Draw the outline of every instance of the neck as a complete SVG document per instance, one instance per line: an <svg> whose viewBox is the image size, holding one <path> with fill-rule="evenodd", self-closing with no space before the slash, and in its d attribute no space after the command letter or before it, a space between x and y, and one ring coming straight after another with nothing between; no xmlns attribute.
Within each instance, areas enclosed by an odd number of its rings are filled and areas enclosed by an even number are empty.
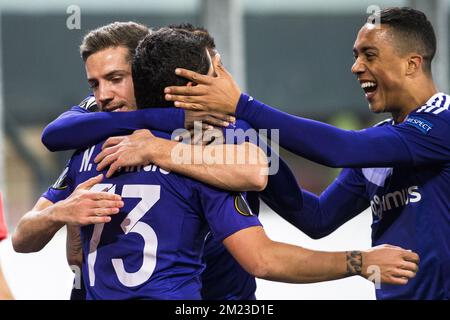
<svg viewBox="0 0 450 320"><path fill-rule="evenodd" d="M420 106L424 105L432 96L438 92L433 80L430 78L425 81L417 82L418 84L410 88L407 92L405 98L405 103L402 107L395 111L391 112L393 120L397 123L403 122L409 113L416 109Z"/></svg>

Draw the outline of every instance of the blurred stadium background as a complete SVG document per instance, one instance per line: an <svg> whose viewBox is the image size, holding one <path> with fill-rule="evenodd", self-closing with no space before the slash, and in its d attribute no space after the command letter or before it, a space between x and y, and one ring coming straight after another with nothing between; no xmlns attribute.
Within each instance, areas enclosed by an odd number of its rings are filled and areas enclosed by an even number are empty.
<svg viewBox="0 0 450 320"><path fill-rule="evenodd" d="M147 0L129 1L109 0L103 1L75 0L46 1L0 0L0 116L2 131L0 138L0 187L6 206L8 224L11 232L20 218L59 175L71 152L50 153L40 142L41 129L60 114L83 99L89 92L85 77L84 66L78 52L78 47L84 34L94 28L115 21L137 21L155 28L174 23L188 22L208 28L215 38L224 63L236 77L241 87L258 99L293 114L309 117L349 129L359 129L372 125L386 117L370 115L361 90L350 71L353 60L351 49L357 32L368 16L367 9L374 5L381 8L391 6L412 6L426 11L438 32L438 55L435 74L442 91L448 91L448 39L447 8L449 0L416 1L358 0L335 1L331 0ZM63 229L41 253L24 255L14 254L9 238L0 245L0 260L15 297L21 299L67 299L73 277L64 259L65 231ZM370 213L366 212L345 225L332 235L320 241L311 240L265 208L262 218L267 231L273 239L325 250L343 250L370 246ZM374 299L373 285L361 279L351 278L343 280L313 285L290 285L259 281L257 296L261 299ZM333 180L338 171L317 165L283 151L303 188L319 193ZM79 28L69 29L70 21L74 8L80 12Z"/></svg>

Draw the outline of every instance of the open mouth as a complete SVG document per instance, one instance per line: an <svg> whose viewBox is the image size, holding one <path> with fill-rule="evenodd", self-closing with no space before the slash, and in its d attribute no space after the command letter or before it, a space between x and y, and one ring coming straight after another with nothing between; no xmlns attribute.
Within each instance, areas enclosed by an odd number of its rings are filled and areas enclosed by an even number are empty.
<svg viewBox="0 0 450 320"><path fill-rule="evenodd" d="M369 100L371 100L374 96L376 92L377 88L377 83L372 81L361 81L361 88L364 90L366 99Z"/></svg>

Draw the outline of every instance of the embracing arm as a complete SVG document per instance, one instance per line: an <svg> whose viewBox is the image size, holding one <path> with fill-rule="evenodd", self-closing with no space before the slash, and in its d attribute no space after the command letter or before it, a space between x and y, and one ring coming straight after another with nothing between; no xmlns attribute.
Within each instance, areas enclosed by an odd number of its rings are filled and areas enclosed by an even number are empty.
<svg viewBox="0 0 450 320"><path fill-rule="evenodd" d="M119 167L139 165L155 164L166 170L173 171L223 189L239 191L258 191L264 189L267 183L267 160L263 150L251 143L244 143L237 145L209 145L205 146L185 144L156 137L147 130L139 130L129 136L109 138L103 146L102 152L97 155L94 162L99 163L96 170L101 170L110 165L107 176L111 176Z"/></svg>
<svg viewBox="0 0 450 320"><path fill-rule="evenodd" d="M279 144L288 150L309 160L331 167L391 167L397 165L413 165L414 161L410 151L398 133L390 126L374 127L359 131L345 130L314 120L294 116L271 107L252 98L245 94L241 94L235 109L236 117L246 120L254 129L268 129L269 138L272 130L276 130L279 135Z"/></svg>
<svg viewBox="0 0 450 320"><path fill-rule="evenodd" d="M257 146L251 143L246 142L238 145L211 145L205 146L193 145L189 145L161 139L160 144L160 148L155 148L156 152L152 162L170 171L177 172L203 182L225 190L244 191L260 191L264 189L267 183L267 160L263 151ZM211 155L212 159L218 154L223 155L231 154L235 156L230 162L217 162L205 160L198 164L195 163L196 155ZM241 163L236 160L237 155L244 155L245 159L245 163Z"/></svg>
<svg viewBox="0 0 450 320"><path fill-rule="evenodd" d="M297 154L310 160L332 167L378 167L413 164L413 159L409 149L398 133L391 126L379 127L358 131L343 130L320 122L294 116L270 107L242 93L232 77L220 62L220 58L214 60L214 68L218 76L212 77L201 75L185 69L177 69L177 74L197 83L197 86L176 86L165 88L166 100L175 101L175 106L194 110L215 111L233 114L245 120L256 129L272 129L279 130L280 145Z"/></svg>
<svg viewBox="0 0 450 320"><path fill-rule="evenodd" d="M224 126L228 126L229 122L235 122L234 117L215 112L198 112L186 111L174 108L150 108L127 112L91 112L79 106L74 106L70 110L65 112L45 127L41 138L44 145L51 151L60 151L74 149L84 149L111 136L128 134L137 129L152 129L167 132L171 132L179 128L184 128L191 129L195 121L202 121L204 128L212 125L220 127Z"/></svg>
<svg viewBox="0 0 450 320"><path fill-rule="evenodd" d="M291 115L273 108L242 94L237 107L236 114L244 119L257 129L262 128L279 130L280 145L302 157L332 167L361 167L407 165L413 164L413 159L409 150L398 134L393 130L391 126L375 127L359 131L345 130L320 122Z"/></svg>
<svg viewBox="0 0 450 320"><path fill-rule="evenodd" d="M317 251L274 241L268 238L262 227L251 227L239 231L226 238L223 243L239 263L250 273L257 277L268 280L295 283L307 283L333 280L355 275L359 275L367 278L371 277L368 267L376 265L381 269L381 282L396 284L405 284L417 273L418 258L417 254L397 247L385 245L377 247L364 251L330 252Z"/></svg>
<svg viewBox="0 0 450 320"><path fill-rule="evenodd" d="M265 172L267 165L263 151L254 145L247 143L241 145L219 146L191 146L183 145L187 152L191 152L192 156L205 153L239 155L245 155L245 161L236 165L222 163L202 164L175 164L170 161L172 147L182 144L160 139L158 146L163 149L159 150L151 144L147 145L154 150L150 152L158 152L160 157L155 158L154 163L164 168L199 180L218 187L230 190L246 190L258 191L264 189L267 182L267 176ZM127 133L134 128L146 127L142 121L146 121L145 117L139 116L138 110L134 112L99 113L85 113L73 114L67 117L59 118L49 125L43 132L43 142L52 151L62 150L85 147L114 134ZM126 154L122 156L113 168L129 165L145 164L149 161L136 162L139 155L131 153L127 150ZM124 119L122 125L115 125L110 119ZM111 141L121 142L117 139L128 139L125 136L107 139ZM76 135L65 135L69 126L76 129L70 129L71 133L76 131ZM138 150L142 151L148 149L140 149L146 144L142 144ZM108 176L115 172L110 170ZM144 131L149 132L148 130L138 130L138 132ZM210 124L215 119L209 119ZM172 109L179 112L183 110Z"/></svg>
<svg viewBox="0 0 450 320"><path fill-rule="evenodd" d="M78 107L74 107L70 110L65 112L60 116L45 127L42 134L42 143L51 151L58 151L74 149L83 149L109 137L115 135L127 134L137 129L148 128L170 132L178 128L184 127L184 111L173 108L156 108L125 112L89 112L82 108Z"/></svg>

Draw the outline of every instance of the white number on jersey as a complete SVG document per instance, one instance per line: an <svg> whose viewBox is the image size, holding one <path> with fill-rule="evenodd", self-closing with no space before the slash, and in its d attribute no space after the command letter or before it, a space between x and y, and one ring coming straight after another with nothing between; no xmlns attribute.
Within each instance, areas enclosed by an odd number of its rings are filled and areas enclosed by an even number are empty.
<svg viewBox="0 0 450 320"><path fill-rule="evenodd" d="M124 286L131 287L137 286L145 282L151 277L156 265L157 241L157 237L152 227L143 222L139 221L151 208L160 199L160 186L154 185L123 185L122 198L141 198L141 200L129 213L122 222L121 227L125 234L134 233L141 235L144 241L143 258L143 263L140 269L135 272L127 272L124 266L123 259L112 259L112 264L119 280ZM88 257L88 269L90 286L95 286L95 272L94 268L97 255L97 249L104 226L104 224L96 224L93 233L90 243ZM90 189L96 191L108 190L111 193L115 193L116 186L111 184L97 184Z"/></svg>

